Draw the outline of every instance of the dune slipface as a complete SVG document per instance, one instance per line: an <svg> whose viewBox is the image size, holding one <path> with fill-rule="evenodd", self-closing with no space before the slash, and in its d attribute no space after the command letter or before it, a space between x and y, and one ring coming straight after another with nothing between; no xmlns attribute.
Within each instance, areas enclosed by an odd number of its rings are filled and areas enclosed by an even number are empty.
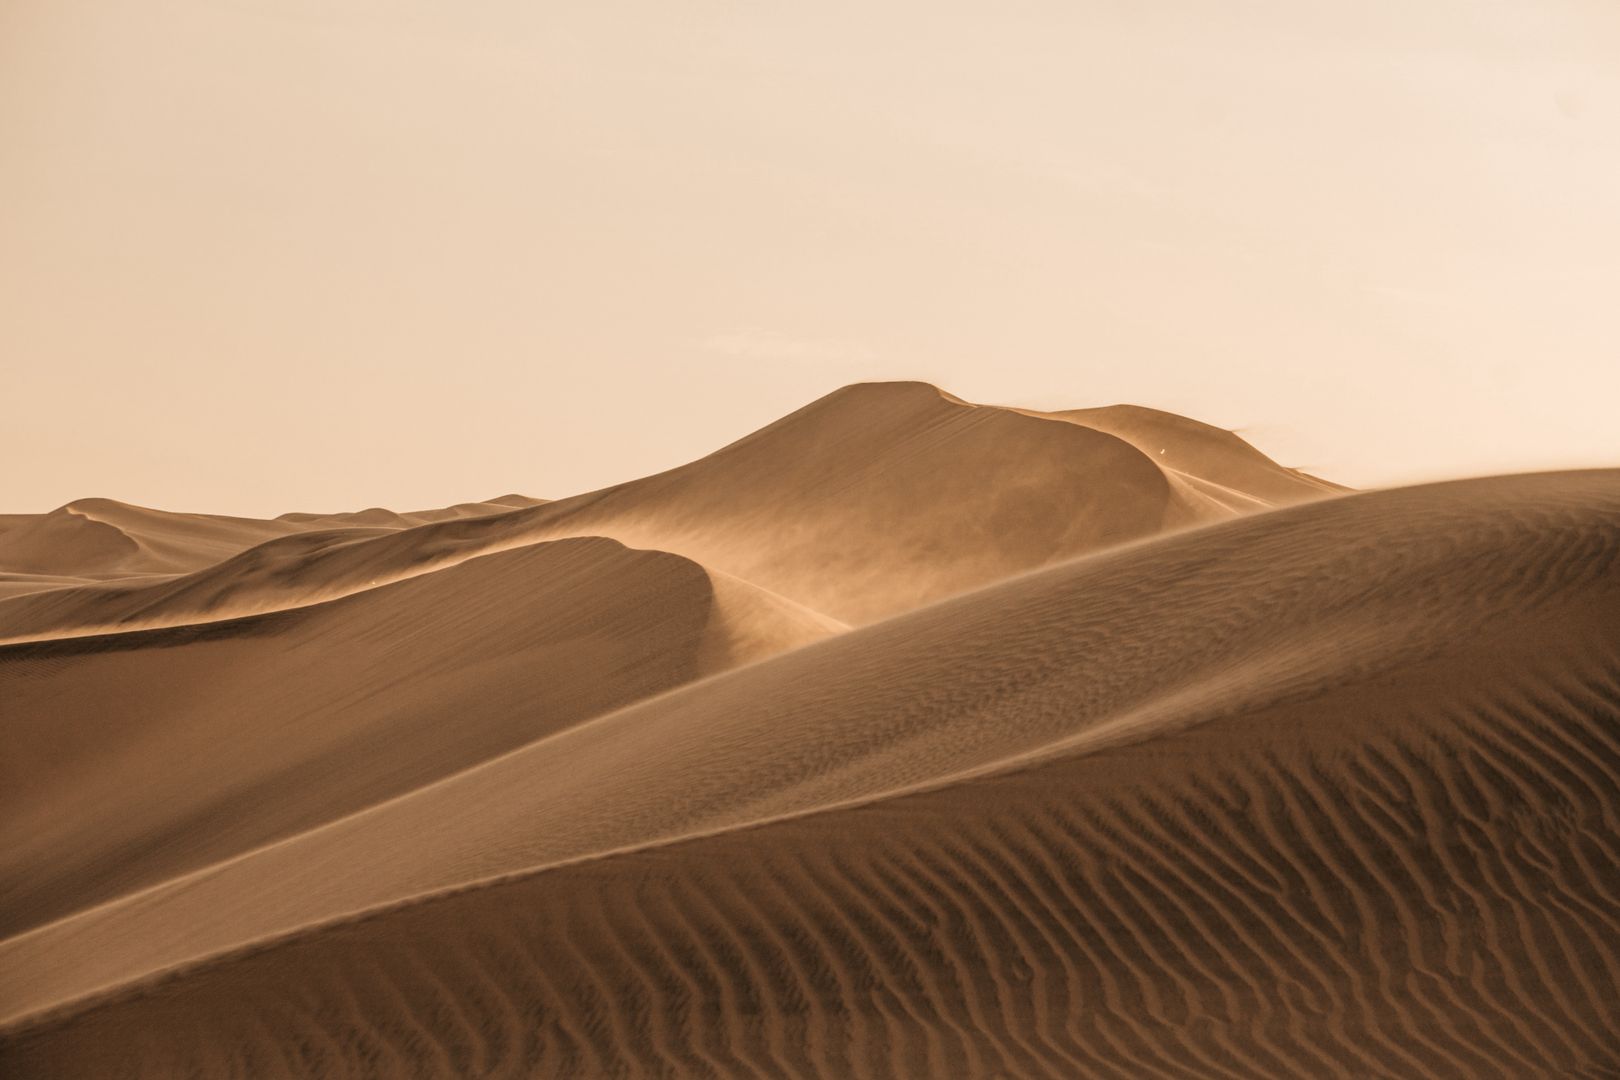
<svg viewBox="0 0 1620 1080"><path fill-rule="evenodd" d="M1598 1077L1620 1070L1620 470L1504 477L1353 495L1272 463L1231 435L1175 416L1127 407L1046 415L965 405L927 386L852 387L685 469L588 496L439 520L293 521L302 528L384 530L282 550L250 616L0 646L8 744L0 1071L21 1076ZM242 550L168 583L237 580Z"/></svg>

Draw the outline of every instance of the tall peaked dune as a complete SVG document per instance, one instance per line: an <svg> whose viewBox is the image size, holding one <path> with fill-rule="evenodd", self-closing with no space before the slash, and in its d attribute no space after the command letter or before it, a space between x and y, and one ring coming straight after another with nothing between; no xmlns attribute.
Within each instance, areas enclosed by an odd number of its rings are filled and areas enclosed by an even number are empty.
<svg viewBox="0 0 1620 1080"><path fill-rule="evenodd" d="M971 408L922 383L851 386L689 466L598 494L572 507L558 506L547 527L646 537L848 622L864 623L1070 554L1151 534L1179 521L1169 486L1158 469L1133 447L1111 436L1030 418L1008 410Z"/></svg>
<svg viewBox="0 0 1620 1080"><path fill-rule="evenodd" d="M1115 420L1082 423L1082 416L972 405L925 383L879 383L848 386L701 460L652 477L547 504L514 496L457 510L399 515L376 509L348 515L287 514L268 525L301 529L179 577L82 585L0 600L0 638L16 640L206 621L322 601L512 546L560 537L602 535L636 547L672 551L842 623L870 622L1014 574L1157 533L1344 491L1276 464L1230 433L1146 409L1152 423L1120 424L1120 409L1095 410Z"/></svg>
<svg viewBox="0 0 1620 1080"><path fill-rule="evenodd" d="M1246 497L1241 508L1186 495L1176 476L1129 439L1061 416L972 404L923 383L882 383L848 386L691 465L581 498L550 505L537 516L542 528L593 531L680 552L852 623L870 622L1013 574L1177 527L1215 520L1282 501L1343 491L1280 468L1239 440L1180 455L1235 481L1245 465L1267 482L1263 493L1234 487Z"/></svg>

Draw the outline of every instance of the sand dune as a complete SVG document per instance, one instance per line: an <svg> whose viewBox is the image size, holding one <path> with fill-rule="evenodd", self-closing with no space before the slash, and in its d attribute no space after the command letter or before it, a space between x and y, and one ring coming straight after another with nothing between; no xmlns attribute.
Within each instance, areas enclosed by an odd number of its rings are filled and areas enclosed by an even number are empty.
<svg viewBox="0 0 1620 1080"><path fill-rule="evenodd" d="M317 606L209 625L14 647L0 651L0 693L14 712L0 787L0 935L16 931L305 829L409 790L595 715L707 674L825 636L841 628L729 578L716 582L701 567L675 555L636 551L599 538L543 543L465 562L454 568Z"/></svg>
<svg viewBox="0 0 1620 1080"><path fill-rule="evenodd" d="M1171 535L1031 573L543 734L510 753L330 824L0 942L7 1033L0 1062L25 1075L1000 1076L1606 1076L1620 1064L1620 472L1501 478L1331 499Z"/></svg>
<svg viewBox="0 0 1620 1080"><path fill-rule="evenodd" d="M1230 433L1148 410L1109 409L1062 415L969 404L924 383L893 383L847 387L693 464L606 490L544 504L517 495L443 511L401 515L379 509L336 515L289 514L264 525L304 530L215 561L185 576L83 585L0 601L0 640L21 640L201 622L318 602L520 544L571 536L609 536L629 545L675 552L841 622L865 623L1021 572L1160 532L1344 491L1334 485L1280 467Z"/></svg>
<svg viewBox="0 0 1620 1080"><path fill-rule="evenodd" d="M103 499L78 500L48 514L0 516L0 640L179 624L282 608L329 598L355 589L326 590L296 566L298 556L431 523L469 520L542 504L542 500L513 495L496 500L400 514L378 508L354 513L320 514L291 513L269 520L171 513Z"/></svg>
<svg viewBox="0 0 1620 1080"><path fill-rule="evenodd" d="M379 526L406 528L432 522L481 517L544 504L545 500L514 494L510 494L489 500L455 504L449 507L399 513L379 507L354 512L318 513L293 512L279 515L277 521L322 527L365 526Z"/></svg>
<svg viewBox="0 0 1620 1080"><path fill-rule="evenodd" d="M1277 464L1232 432L1158 410L1127 405L1044 414L1115 435L1152 457L1174 482L1231 510L1242 512L1261 507L1287 505L1346 490L1340 486Z"/></svg>
<svg viewBox="0 0 1620 1080"><path fill-rule="evenodd" d="M295 531L295 525L251 519L158 511L106 499L81 499L42 515L0 515L0 577L8 588L0 596L23 591L30 577L73 581L181 573L200 568L266 539Z"/></svg>
<svg viewBox="0 0 1620 1080"><path fill-rule="evenodd" d="M1190 495L1178 475L1127 439L1062 414L973 405L925 383L890 383L849 386L689 466L574 500L564 500L536 511L535 526L548 532L593 532L681 553L848 622L866 623L1018 573L1167 530L1227 518L1242 512L1345 490L1278 467L1239 439L1181 455L1188 470L1209 468L1238 484L1243 467L1259 476L1258 461L1271 465L1262 491L1233 487L1245 496L1241 508ZM1276 496L1290 476L1297 485L1284 501ZM1228 455L1242 465L1220 468Z"/></svg>

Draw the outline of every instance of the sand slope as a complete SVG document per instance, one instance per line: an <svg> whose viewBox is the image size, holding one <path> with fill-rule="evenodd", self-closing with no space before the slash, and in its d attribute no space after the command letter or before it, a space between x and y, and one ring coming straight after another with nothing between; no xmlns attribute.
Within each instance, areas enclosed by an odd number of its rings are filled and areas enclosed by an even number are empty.
<svg viewBox="0 0 1620 1080"><path fill-rule="evenodd" d="M208 625L0 648L0 697L7 701L6 754L0 768L0 934L11 933L318 824L417 787L592 716L713 672L822 637L841 628L729 578L718 582L690 560L594 538L544 543L468 561L450 569L312 607Z"/></svg>
<svg viewBox="0 0 1620 1080"><path fill-rule="evenodd" d="M1017 573L1164 531L1337 493L1344 489L1280 467L1228 432L1144 409L1149 424L1118 408L1057 415L969 404L924 383L892 383L849 386L691 465L604 490L544 504L514 496L448 511L399 515L379 508L350 515L287 514L270 525L299 530L178 577L84 585L0 600L0 640L20 640L209 621L322 601L517 545L570 536L609 536L632 546L675 552L843 623L866 623Z"/></svg>
<svg viewBox="0 0 1620 1080"><path fill-rule="evenodd" d="M998 1076L1605 1076L1620 1069L1620 471L1497 478L1313 502L1084 557L807 646L543 736L499 758L281 843L0 942L0 1001L8 1018L0 1064L23 1075ZM1124 439L1100 436L1142 518L1177 512L1170 479ZM1005 439L1064 421L955 414L918 434L951 443L986 423ZM896 586L889 603L1003 564L970 544L951 570ZM837 499L805 496L827 514Z"/></svg>
<svg viewBox="0 0 1620 1080"><path fill-rule="evenodd" d="M848 386L689 466L536 511L535 526L545 530L595 532L687 555L850 623L865 623L1021 572L1160 532L1344 489L1282 469L1239 440L1184 458L1187 469L1211 467L1225 478L1265 462L1267 486L1228 506L1192 493L1180 476L1129 440L1066 415L970 404L923 382ZM1275 497L1286 477L1297 478L1285 501ZM1219 469L1223 457L1241 458L1242 466Z"/></svg>
<svg viewBox="0 0 1620 1080"><path fill-rule="evenodd" d="M1230 431L1158 410L1128 404L1043 414L1118 436L1148 455L1179 485L1226 508L1241 512L1261 507L1289 505L1346 490L1340 486L1277 464Z"/></svg>
<svg viewBox="0 0 1620 1080"><path fill-rule="evenodd" d="M0 598L84 581L171 575L201 568L254 544L294 531L299 526L289 523L153 510L107 499L80 499L43 515L0 515Z"/></svg>
<svg viewBox="0 0 1620 1080"><path fill-rule="evenodd" d="M295 605L335 595L306 580L294 562L300 552L315 552L432 523L477 519L539 504L543 501L514 495L495 500L403 514L376 508L355 513L285 515L269 520L167 512L104 499L78 500L45 515L0 515L0 640L185 623ZM262 573L267 562L280 571L279 578Z"/></svg>

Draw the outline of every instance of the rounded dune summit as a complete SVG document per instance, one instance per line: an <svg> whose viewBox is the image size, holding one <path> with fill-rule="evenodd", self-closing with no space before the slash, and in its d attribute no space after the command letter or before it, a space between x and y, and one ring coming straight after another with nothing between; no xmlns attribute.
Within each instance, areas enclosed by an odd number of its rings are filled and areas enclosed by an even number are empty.
<svg viewBox="0 0 1620 1080"><path fill-rule="evenodd" d="M535 519L542 529L594 531L688 555L855 625L866 623L1018 573L1171 529L1235 516L1240 510L1188 495L1150 453L1108 431L1059 416L968 403L924 383L882 383L848 386L687 467L544 508ZM1293 495L1327 495L1344 489L1302 479ZM1234 436L1226 454L1267 461ZM1252 493L1242 510L1272 505L1263 494ZM1267 479L1297 475L1273 465Z"/></svg>
<svg viewBox="0 0 1620 1080"><path fill-rule="evenodd" d="M925 383L879 383L848 386L703 459L665 473L575 497L545 503L517 496L431 513L288 514L264 524L275 536L187 574L42 589L0 602L0 639L24 640L217 620L327 600L513 546L571 536L608 536L634 547L674 552L843 624L862 624L1054 562L1164 532L1345 490L1277 465L1232 434L1165 414L1120 436L1070 416L970 404ZM1174 446L1174 468L1158 451Z"/></svg>

